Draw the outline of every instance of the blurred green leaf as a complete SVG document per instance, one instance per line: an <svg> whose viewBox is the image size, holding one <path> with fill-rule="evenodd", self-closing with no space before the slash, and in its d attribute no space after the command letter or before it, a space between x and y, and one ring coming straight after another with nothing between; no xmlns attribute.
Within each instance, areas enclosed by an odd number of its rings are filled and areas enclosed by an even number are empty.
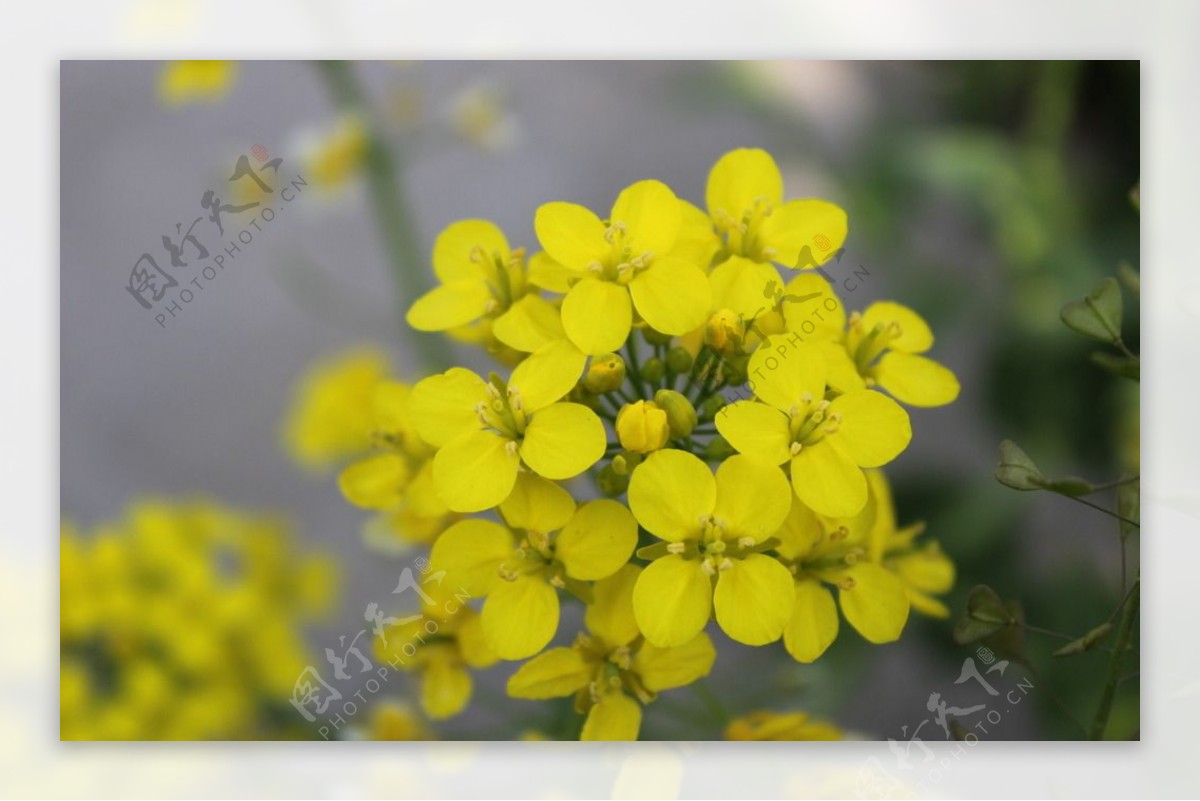
<svg viewBox="0 0 1200 801"><path fill-rule="evenodd" d="M1054 652L1052 656L1061 657L1075 655L1092 649L1102 642L1112 629L1112 625L1109 621L1091 630L1083 636L1071 642Z"/></svg>
<svg viewBox="0 0 1200 801"><path fill-rule="evenodd" d="M1046 490L1073 497L1078 497L1090 494L1097 490L1090 482L1078 477L1068 476L1066 477L1046 480L1044 486Z"/></svg>
<svg viewBox="0 0 1200 801"><path fill-rule="evenodd" d="M1128 262L1122 261L1118 266L1118 278L1124 288L1132 294L1136 296L1140 294L1140 275Z"/></svg>
<svg viewBox="0 0 1200 801"><path fill-rule="evenodd" d="M1082 299L1067 304L1061 311L1061 318L1067 326L1078 333L1103 342L1116 343L1121 337L1122 300L1119 286L1115 278L1106 278L1099 283Z"/></svg>
<svg viewBox="0 0 1200 801"><path fill-rule="evenodd" d="M994 475L999 482L1011 488L1024 491L1044 489L1046 484L1046 479L1037 466L1020 447L1010 440L1004 440L1000 446L1000 459Z"/></svg>

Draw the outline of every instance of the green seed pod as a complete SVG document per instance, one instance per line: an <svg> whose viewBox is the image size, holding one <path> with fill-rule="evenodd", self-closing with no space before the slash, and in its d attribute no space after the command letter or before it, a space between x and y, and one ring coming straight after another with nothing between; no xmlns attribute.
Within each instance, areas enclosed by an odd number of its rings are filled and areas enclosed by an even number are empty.
<svg viewBox="0 0 1200 801"><path fill-rule="evenodd" d="M666 412L671 435L677 438L690 436L697 423L697 414L693 406L685 396L675 390L663 389L657 392L655 396L655 402L657 406Z"/></svg>

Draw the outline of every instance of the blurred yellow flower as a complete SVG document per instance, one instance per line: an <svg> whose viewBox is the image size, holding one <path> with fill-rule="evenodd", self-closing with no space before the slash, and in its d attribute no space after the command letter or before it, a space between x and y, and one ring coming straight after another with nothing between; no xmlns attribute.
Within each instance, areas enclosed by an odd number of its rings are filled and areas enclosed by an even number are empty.
<svg viewBox="0 0 1200 801"><path fill-rule="evenodd" d="M728 725L725 731L725 739L745 741L826 741L843 739L841 730L829 723L813 719L804 712L786 712L758 711L737 718Z"/></svg>
<svg viewBox="0 0 1200 801"><path fill-rule="evenodd" d="M371 448L375 395L375 388L388 377L387 359L378 349L360 346L321 361L310 367L297 384L292 403L285 417L283 436L285 447L292 458L305 467L322 468L333 466L351 457L359 456Z"/></svg>
<svg viewBox="0 0 1200 801"><path fill-rule="evenodd" d="M159 82L159 98L168 105L180 105L196 101L214 101L224 96L233 82L237 69L236 62L215 60L186 60L168 62L161 71Z"/></svg>

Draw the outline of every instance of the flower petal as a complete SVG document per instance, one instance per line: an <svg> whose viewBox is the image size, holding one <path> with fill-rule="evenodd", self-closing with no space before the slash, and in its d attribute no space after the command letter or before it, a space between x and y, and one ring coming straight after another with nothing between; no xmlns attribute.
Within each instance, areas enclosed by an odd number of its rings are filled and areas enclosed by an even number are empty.
<svg viewBox="0 0 1200 801"><path fill-rule="evenodd" d="M515 549L514 537L508 529L494 522L480 519L471 519L458 522L446 529L435 541L430 556L431 570L446 572L446 580L451 586L460 587L473 597L485 596L500 582L499 567L507 560L513 558Z"/></svg>
<svg viewBox="0 0 1200 801"><path fill-rule="evenodd" d="M520 449L521 458L533 471L546 478L560 480L571 478L588 469L603 456L606 445L606 432L600 419L591 409L576 403L555 403L537 412L528 424Z"/></svg>
<svg viewBox="0 0 1200 801"><path fill-rule="evenodd" d="M481 616L468 607L462 607L454 618L456 622L454 631L460 655L465 663L472 668L479 669L490 667L498 661L498 657L488 643L482 627Z"/></svg>
<svg viewBox="0 0 1200 801"><path fill-rule="evenodd" d="M671 335L685 334L704 323L711 309L712 297L708 279L702 270L694 264L676 256L655 257L650 266L635 277L629 284L629 292L640 315L657 331ZM616 350L618 346L607 350Z"/></svg>
<svg viewBox="0 0 1200 801"><path fill-rule="evenodd" d="M599 499L585 504L578 509L555 539L555 556L564 566L568 577L583 580L599 580L611 575L629 560L637 543L637 522L625 506L613 500Z"/></svg>
<svg viewBox="0 0 1200 801"><path fill-rule="evenodd" d="M534 225L538 239L546 253L556 262L574 271L585 271L592 262L602 262L607 254L609 246L604 237L606 227L596 214L581 205L563 202L545 203L536 210Z"/></svg>
<svg viewBox="0 0 1200 801"><path fill-rule="evenodd" d="M692 454L672 449L655 451L633 470L628 490L629 507L642 527L661 539L674 542L683 540L696 535L700 527L700 517L711 513L716 503L716 481L705 463Z"/></svg>
<svg viewBox="0 0 1200 801"><path fill-rule="evenodd" d="M825 360L827 371L827 383L829 387L842 394L867 389L866 384L842 342L827 340L818 340L813 343L821 352Z"/></svg>
<svg viewBox="0 0 1200 801"><path fill-rule="evenodd" d="M500 506L500 513L506 523L513 528L524 529L547 535L562 528L575 512L576 504L568 491L548 480L527 472L521 472L518 477L511 493Z"/></svg>
<svg viewBox="0 0 1200 801"><path fill-rule="evenodd" d="M749 383L758 398L780 410L786 412L808 400L811 405L823 399L825 391L826 369L824 358L817 347L810 343L792 341L788 335L777 335L768 338L750 357L748 369Z"/></svg>
<svg viewBox="0 0 1200 801"><path fill-rule="evenodd" d="M891 461L907 447L912 437L911 424L907 412L894 401L881 393L871 390L861 390L840 396L830 403L829 415L837 414L841 416L837 430L827 436L860 467L879 467Z"/></svg>
<svg viewBox="0 0 1200 801"><path fill-rule="evenodd" d="M777 293L782 292L782 280L776 268L769 263L751 260L741 256L733 255L714 268L709 276L712 292L712 307L718 309L729 309L747 321L774 307Z"/></svg>
<svg viewBox="0 0 1200 801"><path fill-rule="evenodd" d="M468 369L455 367L445 372L424 379L415 385L409 399L409 408L414 425L422 439L434 446L441 447L465 432L479 429L481 425L475 404L488 400L484 380Z"/></svg>
<svg viewBox="0 0 1200 801"><path fill-rule="evenodd" d="M545 344L565 337L558 308L540 296L532 294L523 297L493 321L492 332L500 342L518 351L532 353Z"/></svg>
<svg viewBox="0 0 1200 801"><path fill-rule="evenodd" d="M762 542L776 533L787 517L791 508L793 496L787 479L777 465L747 455L734 455L721 464L716 473L717 495L713 515L726 524L728 534L735 538L751 537L757 542Z"/></svg>
<svg viewBox="0 0 1200 801"><path fill-rule="evenodd" d="M460 713L468 703L472 693L473 683L470 673L461 666L446 658L435 658L429 660L422 675L421 696L421 705L426 714L432 719L444 719Z"/></svg>
<svg viewBox="0 0 1200 801"><path fill-rule="evenodd" d="M868 497L866 480L862 471L849 456L835 446L828 437L816 444L804 447L791 461L791 475L793 487L799 499L817 513L834 517L847 517L857 514L866 503Z"/></svg>
<svg viewBox="0 0 1200 801"><path fill-rule="evenodd" d="M840 341L845 331L847 315L844 304L828 281L817 271L798 272L787 282L781 299L783 315L789 331L800 333L807 338L826 339Z"/></svg>
<svg viewBox="0 0 1200 801"><path fill-rule="evenodd" d="M626 243L636 256L648 251L659 256L665 255L674 246L681 225L682 213L678 200L672 190L662 182L654 180L644 180L633 184L622 191L612 207L610 225L624 224L626 231Z"/></svg>
<svg viewBox="0 0 1200 801"><path fill-rule="evenodd" d="M819 266L828 262L844 244L848 231L848 216L842 208L825 200L811 198L787 201L763 221L760 234L763 244L773 249L772 260L794 269Z"/></svg>
<svg viewBox="0 0 1200 801"><path fill-rule="evenodd" d="M787 462L790 457L790 438L787 415L772 406L754 401L738 401L721 408L715 419L716 426L720 434L740 453L750 455L777 465Z"/></svg>
<svg viewBox="0 0 1200 801"><path fill-rule="evenodd" d="M390 509L401 502L410 478L410 471L406 460L397 453L388 452L375 455L358 461L345 468L338 476L338 485L343 495L351 504L367 509Z"/></svg>
<svg viewBox="0 0 1200 801"><path fill-rule="evenodd" d="M506 262L511 256L509 245L502 231L493 222L477 219L469 219L453 223L445 228L436 239L433 251L433 262L434 272L443 284L464 280L484 281L491 269L483 263L480 258L492 259L497 257Z"/></svg>
<svg viewBox="0 0 1200 801"><path fill-rule="evenodd" d="M465 325L481 318L486 314L492 295L487 285L478 279L454 282L437 287L418 298L406 313L406 322L415 329L421 331L441 331Z"/></svg>
<svg viewBox="0 0 1200 801"><path fill-rule="evenodd" d="M937 362L922 356L894 351L885 353L874 368L873 374L878 384L899 401L911 406L924 407L934 407L952 403L958 396L961 387L954 373Z"/></svg>
<svg viewBox="0 0 1200 801"><path fill-rule="evenodd" d="M752 554L743 559L732 559L728 568L719 572L713 600L718 624L731 639L749 645L765 645L780 638L791 614L794 600L793 579L788 569L775 559L761 554Z"/></svg>
<svg viewBox="0 0 1200 801"><path fill-rule="evenodd" d="M508 660L525 659L539 652L550 642L557 630L559 622L559 601L555 589L537 575L524 575L512 581L500 581L488 596L482 611L483 629L489 643L500 658Z"/></svg>
<svg viewBox="0 0 1200 801"><path fill-rule="evenodd" d="M712 583L710 577L702 571L698 559L688 560L672 554L654 561L643 570L635 585L633 599L635 616L639 627L648 641L660 647L682 646L702 632L712 613Z"/></svg>
<svg viewBox="0 0 1200 801"><path fill-rule="evenodd" d="M792 615L784 632L784 641L786 649L798 662L812 663L823 654L836 638L839 627L837 607L831 592L817 581L806 579L796 582Z"/></svg>
<svg viewBox="0 0 1200 801"><path fill-rule="evenodd" d="M642 715L640 704L619 691L613 691L605 694L590 710L584 724L580 739L584 741L637 741Z"/></svg>
<svg viewBox="0 0 1200 801"><path fill-rule="evenodd" d="M451 510L459 512L477 512L495 507L505 500L511 491L516 479L520 458L515 454L509 453L507 446L509 441L489 431L477 431L457 438L440 449L434 458L433 479L439 496Z"/></svg>
<svg viewBox="0 0 1200 801"><path fill-rule="evenodd" d="M736 149L725 154L715 163L709 175L706 188L706 202L709 213L713 218L730 217L740 221L744 212L753 208L756 201L760 199L772 205L780 204L783 194L783 183L779 170L770 154L760 149Z"/></svg>
<svg viewBox="0 0 1200 801"><path fill-rule="evenodd" d="M847 578L851 579L849 590L842 584L839 593L839 605L848 622L868 641L878 644L895 641L900 637L908 617L910 606L907 594L900 579L879 565L873 563L861 562L834 575L842 583Z"/></svg>
<svg viewBox="0 0 1200 801"><path fill-rule="evenodd" d="M934 342L933 334L925 320L915 311L898 303L887 301L880 301L872 304L863 312L861 322L863 333L869 333L878 325L888 326L894 323L900 328L900 336L889 341L890 349L907 353L921 353L930 349Z"/></svg>
<svg viewBox="0 0 1200 801"><path fill-rule="evenodd" d="M547 253L541 250L529 259L527 277L531 284L554 293L565 294L570 288L573 281L579 279L580 273L565 266L556 261Z"/></svg>
<svg viewBox="0 0 1200 801"><path fill-rule="evenodd" d="M715 661L716 653L714 645L706 633L702 633L683 645L671 648L660 648L650 643L643 644L634 657L632 668L637 673L648 690L657 692L687 685L709 674Z"/></svg>
<svg viewBox="0 0 1200 801"><path fill-rule="evenodd" d="M634 612L633 601L633 590L643 569L633 564L626 564L614 574L593 584L593 602L586 607L585 622L590 632L603 640L605 644L614 647L628 644L640 635Z"/></svg>
<svg viewBox="0 0 1200 801"><path fill-rule="evenodd" d="M630 332L632 324L632 307L628 290L617 284L593 278L584 278L573 286L563 300L561 311L563 327L571 341L587 355L596 355L619 350Z"/></svg>
<svg viewBox="0 0 1200 801"><path fill-rule="evenodd" d="M575 386L582 374L586 361L586 356L568 340L560 339L545 344L515 367L508 383L509 393L518 393L525 413L531 414L561 399Z"/></svg>
<svg viewBox="0 0 1200 801"><path fill-rule="evenodd" d="M507 684L507 692L510 697L539 700L568 696L588 685L592 669L580 652L572 648L559 647L551 649L533 658L512 675Z"/></svg>
<svg viewBox="0 0 1200 801"><path fill-rule="evenodd" d="M824 524L817 514L797 498L793 497L791 509L788 516L775 535L780 540L780 544L776 549L778 553L788 559L796 560L806 557L813 552L814 548L823 538L825 534Z"/></svg>

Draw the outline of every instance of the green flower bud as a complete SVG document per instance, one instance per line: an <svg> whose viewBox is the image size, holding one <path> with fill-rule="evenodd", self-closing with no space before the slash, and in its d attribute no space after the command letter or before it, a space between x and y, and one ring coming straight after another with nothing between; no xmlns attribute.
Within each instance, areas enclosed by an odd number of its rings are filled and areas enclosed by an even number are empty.
<svg viewBox="0 0 1200 801"><path fill-rule="evenodd" d="M626 491L629 483L629 477L626 475L621 475L614 471L613 466L609 465L601 469L597 477L597 481L598 487L603 494L610 497L616 497Z"/></svg>
<svg viewBox="0 0 1200 801"><path fill-rule="evenodd" d="M679 392L667 389L662 389L655 394L655 403L666 413L670 431L672 437L686 437L691 434L697 423L697 414L694 408L687 398Z"/></svg>
<svg viewBox="0 0 1200 801"><path fill-rule="evenodd" d="M718 394L711 396L705 400L701 407L701 413L704 419L715 419L722 409L726 404L725 399Z"/></svg>
<svg viewBox="0 0 1200 801"><path fill-rule="evenodd" d="M642 367L642 377L648 382L652 384L657 383L662 380L665 375L666 370L666 366L662 359L655 357L650 357Z"/></svg>
<svg viewBox="0 0 1200 801"><path fill-rule="evenodd" d="M678 375L687 373L691 370L693 363L693 358L691 354L686 348L676 346L668 351L666 359L667 368L669 373Z"/></svg>
<svg viewBox="0 0 1200 801"><path fill-rule="evenodd" d="M644 338L649 343L653 345L665 345L671 343L672 336L655 330L647 326L643 331Z"/></svg>
<svg viewBox="0 0 1200 801"><path fill-rule="evenodd" d="M588 391L597 394L601 394L613 391L619 388L624 382L626 369L624 360L618 354L608 353L593 358L587 372L584 377L582 383Z"/></svg>
<svg viewBox="0 0 1200 801"><path fill-rule="evenodd" d="M722 460L734 455L737 451L722 437L718 435L709 442L705 448L705 456L710 460Z"/></svg>

